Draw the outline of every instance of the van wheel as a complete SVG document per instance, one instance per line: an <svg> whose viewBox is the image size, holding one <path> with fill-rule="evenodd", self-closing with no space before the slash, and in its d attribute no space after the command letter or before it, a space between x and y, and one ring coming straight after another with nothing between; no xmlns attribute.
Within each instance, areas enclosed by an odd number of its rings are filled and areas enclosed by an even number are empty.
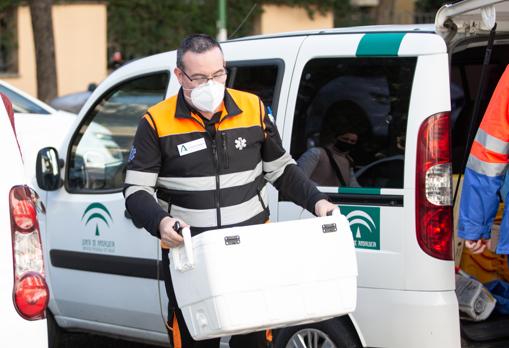
<svg viewBox="0 0 509 348"><path fill-rule="evenodd" d="M274 348L320 348L324 347L331 348L361 348L361 344L353 327L346 317L337 318L322 322L280 329L275 337Z"/></svg>
<svg viewBox="0 0 509 348"><path fill-rule="evenodd" d="M51 311L47 310L46 312L47 316L47 321L48 343L48 347L55 348L65 347L65 341L66 331L60 327L58 325Z"/></svg>

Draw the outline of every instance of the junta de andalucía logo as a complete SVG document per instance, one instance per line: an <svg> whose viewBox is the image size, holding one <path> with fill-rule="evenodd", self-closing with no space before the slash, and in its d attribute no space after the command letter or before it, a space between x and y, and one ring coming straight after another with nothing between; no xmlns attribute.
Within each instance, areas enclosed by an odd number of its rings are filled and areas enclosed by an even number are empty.
<svg viewBox="0 0 509 348"><path fill-rule="evenodd" d="M90 223L95 223L95 235L98 236L100 235L99 225L103 223L108 227L110 227L110 225L113 221L112 217L109 211L106 206L98 202L94 202L87 206L82 216L81 220L85 222L85 227Z"/></svg>

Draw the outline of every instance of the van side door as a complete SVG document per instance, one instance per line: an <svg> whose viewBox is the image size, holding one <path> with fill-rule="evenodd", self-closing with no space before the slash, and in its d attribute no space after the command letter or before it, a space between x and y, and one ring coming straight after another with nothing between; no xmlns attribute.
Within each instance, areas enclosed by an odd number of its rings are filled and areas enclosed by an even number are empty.
<svg viewBox="0 0 509 348"><path fill-rule="evenodd" d="M380 32L310 35L301 46L293 74L282 141L304 171L340 208L349 221L357 251L358 267L358 307L353 316L359 325L368 346L403 346L411 340L396 333L379 330L389 320L395 328L410 326L406 320L419 301L436 291L447 291L448 300L451 305L442 317L455 313L455 304L452 263L432 258L420 249L416 236L415 192L416 182L416 153L419 128L427 117L449 110L447 54L443 40L435 34L428 33ZM287 220L311 216L310 213L279 197L279 220ZM411 342L417 342L427 334L421 329ZM434 276L426 277L416 270L425 269ZM385 314L376 314L392 312L390 319ZM414 291L414 298L406 297Z"/></svg>
<svg viewBox="0 0 509 348"><path fill-rule="evenodd" d="M103 331L112 334L129 335L122 328L164 332L164 323L161 318L157 290L158 241L142 229L135 227L126 212L122 191L130 148L140 119L148 107L164 99L169 84L169 71L163 70L125 79L112 86L95 101L82 118L73 135L66 153L60 153L61 157L66 156L65 186L56 191L48 193L47 216L47 247L52 299L49 307L62 327L88 328L93 331Z"/></svg>
<svg viewBox="0 0 509 348"><path fill-rule="evenodd" d="M268 38L257 40L247 40L228 42L222 45L229 73L227 83L228 87L254 93L260 97L268 111L271 111L280 134L284 126L288 94L292 79L292 70L295 63L299 48L304 39L303 35L291 37ZM271 185L267 185L271 220L277 221L278 211L277 190Z"/></svg>

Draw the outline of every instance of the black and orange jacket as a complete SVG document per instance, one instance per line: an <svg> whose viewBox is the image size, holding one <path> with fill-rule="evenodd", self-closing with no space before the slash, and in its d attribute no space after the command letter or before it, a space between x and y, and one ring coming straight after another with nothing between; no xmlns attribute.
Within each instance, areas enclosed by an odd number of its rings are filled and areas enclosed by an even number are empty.
<svg viewBox="0 0 509 348"><path fill-rule="evenodd" d="M158 227L161 219L166 216L178 217L190 225L193 234L212 229L261 223L268 219L268 197L266 185L269 181L287 198L313 212L315 203L325 197L303 174L289 154L284 150L277 130L260 99L252 94L227 88L214 135L207 132L202 118L188 106L181 91L177 94L150 108L140 122L129 157L124 190L127 209L135 221L155 236L159 236ZM155 204L154 191L160 204Z"/></svg>

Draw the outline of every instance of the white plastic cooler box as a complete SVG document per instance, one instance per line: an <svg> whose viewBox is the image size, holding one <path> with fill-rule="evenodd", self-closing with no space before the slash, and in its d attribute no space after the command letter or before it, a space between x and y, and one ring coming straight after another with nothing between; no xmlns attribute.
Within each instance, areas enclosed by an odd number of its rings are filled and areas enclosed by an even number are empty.
<svg viewBox="0 0 509 348"><path fill-rule="evenodd" d="M353 312L356 305L357 264L353 240L348 221L343 215L337 215L293 221L207 231L191 238L188 230L183 230L185 245L172 250L170 269L176 297L191 335L197 340L319 321Z"/></svg>

